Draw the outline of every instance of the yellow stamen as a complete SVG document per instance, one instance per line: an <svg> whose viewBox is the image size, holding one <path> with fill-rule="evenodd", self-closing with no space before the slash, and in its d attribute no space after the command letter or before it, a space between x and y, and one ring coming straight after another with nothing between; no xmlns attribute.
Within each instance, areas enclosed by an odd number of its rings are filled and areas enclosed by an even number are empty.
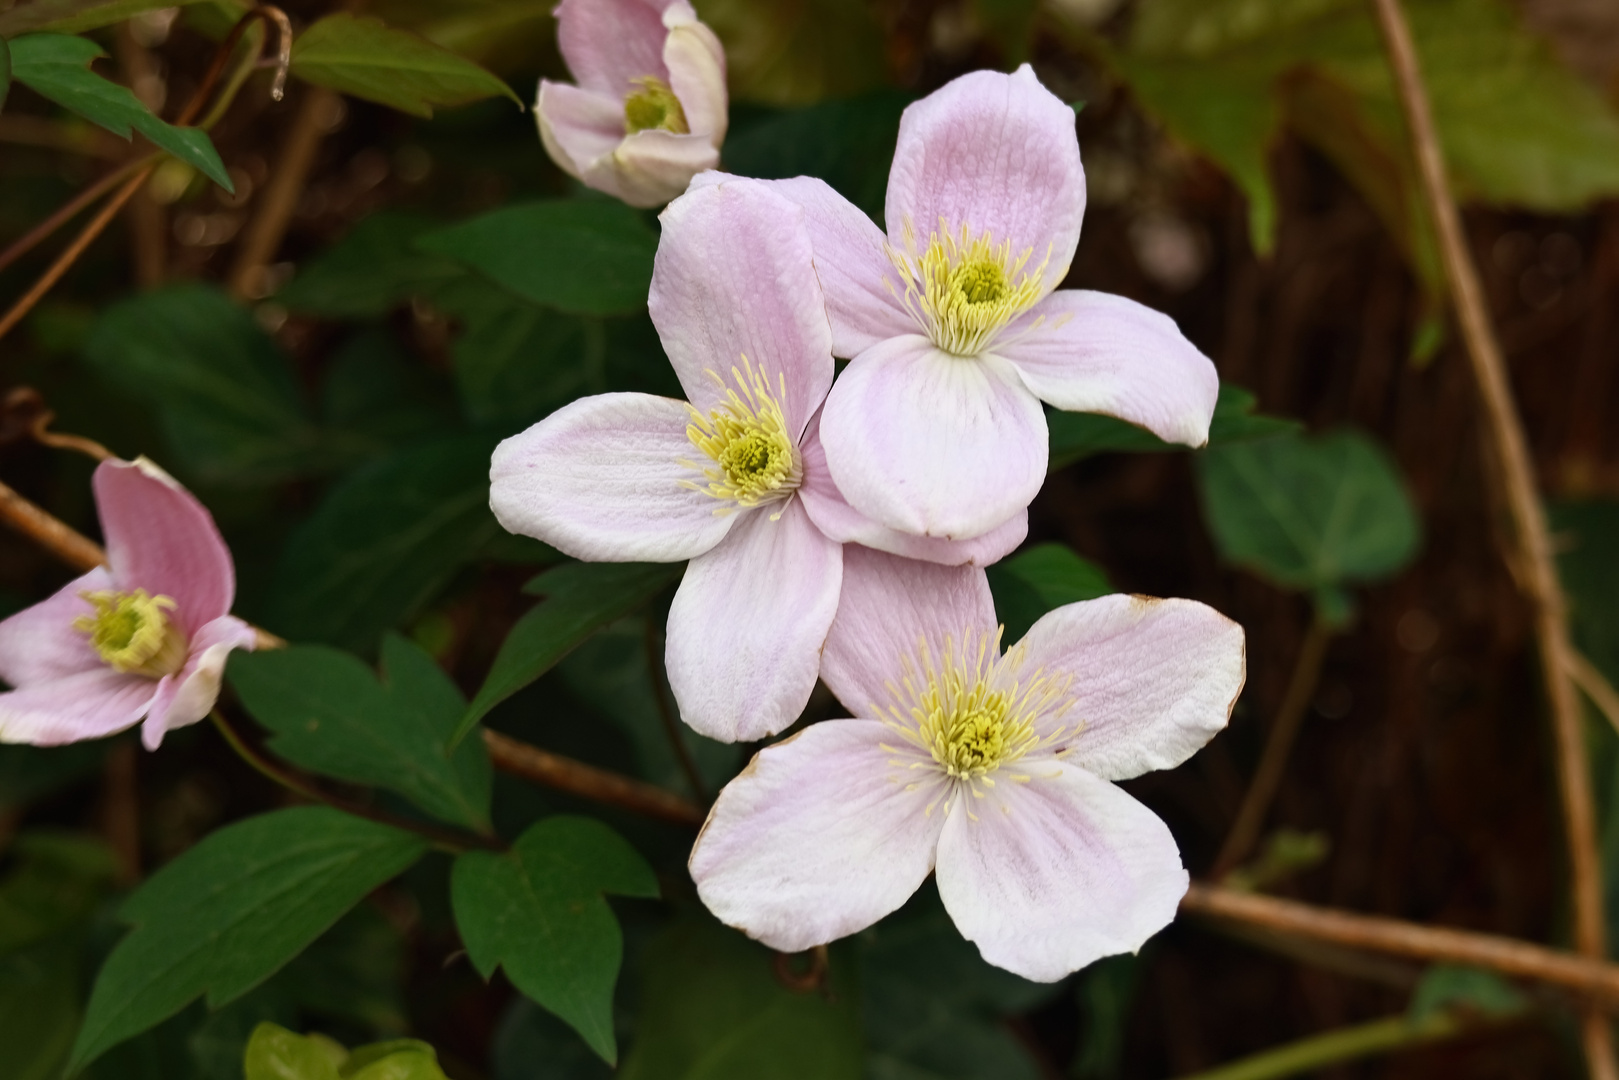
<svg viewBox="0 0 1619 1080"><path fill-rule="evenodd" d="M158 678L178 672L184 665L187 654L187 642L184 634L175 626L167 613L175 609L176 602L166 595L150 596L143 588L129 592L103 591L80 593L95 609L94 614L75 618L73 628L89 635L90 643L104 661L116 671Z"/></svg>
<svg viewBox="0 0 1619 1080"><path fill-rule="evenodd" d="M1025 654L1021 644L1002 656L1000 650L1001 627L993 633L965 632L959 645L950 637L937 657L925 639L919 641L915 656L903 657L900 682L887 684L893 703L885 709L877 705L878 715L913 746L927 751L933 762L913 761L910 768L934 768L959 781L976 797L985 797L982 788L994 788L998 771L1074 732L1077 728L1051 726L1073 704L1067 698L1071 677L1038 671L1024 678L1020 673ZM1029 775L1007 771L999 778L1027 783ZM1047 729L1044 736L1036 731L1037 722Z"/></svg>
<svg viewBox="0 0 1619 1080"><path fill-rule="evenodd" d="M974 240L966 224L953 233L942 219L925 249L917 254L914 228L908 220L903 226L906 251L888 248L889 257L900 274L905 294L900 298L938 348L958 356L974 356L987 347L1001 330L1041 300L1051 251L1033 270L1025 270L1034 251L1031 247L1014 258L1009 240L997 245L987 230Z"/></svg>
<svg viewBox="0 0 1619 1080"><path fill-rule="evenodd" d="M657 78L651 76L632 80L640 89L626 96L624 107L626 134L652 129L659 129L681 134L689 134L689 127L680 102L668 84Z"/></svg>
<svg viewBox="0 0 1619 1080"><path fill-rule="evenodd" d="M775 394L762 370L754 370L745 355L742 370L732 369L735 389L712 371L708 373L726 393L728 399L706 416L688 404L691 420L687 430L688 438L714 464L707 466L687 461L681 463L702 473L706 482L682 481L683 485L730 504L716 509L715 514L726 514L738 507L753 507L790 498L802 482L802 462L794 435L788 430L783 408L787 394L785 375L780 375Z"/></svg>

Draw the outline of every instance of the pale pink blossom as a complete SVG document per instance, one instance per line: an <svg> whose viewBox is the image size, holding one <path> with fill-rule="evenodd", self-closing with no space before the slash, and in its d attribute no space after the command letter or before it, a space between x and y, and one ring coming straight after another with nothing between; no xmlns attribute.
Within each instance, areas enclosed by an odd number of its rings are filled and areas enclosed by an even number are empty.
<svg viewBox="0 0 1619 1080"><path fill-rule="evenodd" d="M1016 547L1026 533L1026 515L971 543L952 543L891 533L849 508L825 474L816 417L833 379L830 333L800 208L755 180L733 179L693 191L666 208L650 293L649 309L688 402L639 393L611 393L577 400L496 448L491 465L491 507L506 529L541 539L575 558L596 561L691 561L670 611L666 660L670 682L685 721L705 735L729 741L757 739L781 730L798 718L816 682L821 648L837 607L842 575L841 542L854 539L920 558L989 564Z"/></svg>
<svg viewBox="0 0 1619 1080"><path fill-rule="evenodd" d="M0 695L0 741L52 745L102 737L130 727L145 717L141 738L148 749L156 749L166 732L201 720L214 707L229 651L254 648L255 632L230 613L235 585L232 558L210 514L193 495L144 457L133 462L109 459L97 467L91 482L106 544L107 562L70 583L49 598L0 622L0 678L15 688Z"/></svg>
<svg viewBox="0 0 1619 1080"><path fill-rule="evenodd" d="M1026 64L1011 76L982 70L961 77L905 110L885 199L886 236L864 214L820 180L802 177L771 184L805 209L833 329L833 354L853 359L827 399L821 430L831 476L852 506L886 527L909 533L958 539L983 534L1028 505L1047 473L1048 434L1041 401L1060 409L1105 413L1141 426L1172 442L1204 444L1219 386L1214 368L1165 316L1123 297L1078 290L1056 291L1076 251L1087 196L1072 110L1042 86Z"/></svg>
<svg viewBox="0 0 1619 1080"><path fill-rule="evenodd" d="M1112 782L1179 765L1223 727L1245 678L1242 628L1198 602L1117 595L1056 608L1003 655L984 571L915 562L851 546L845 549L843 596L825 648L822 678L858 719L828 720L764 750L722 791L690 857L690 869L703 902L721 920L782 951L800 951L859 931L900 907L932 872L953 922L989 962L1036 981L1053 981L1106 955L1134 951L1172 919L1189 880L1165 823Z"/></svg>
<svg viewBox="0 0 1619 1080"><path fill-rule="evenodd" d="M688 0L563 0L556 10L559 48L578 85L541 80L534 110L541 137L550 156L563 169L587 185L638 207L662 206L682 193L693 175L716 166L728 123L724 52L719 40L697 17Z"/></svg>

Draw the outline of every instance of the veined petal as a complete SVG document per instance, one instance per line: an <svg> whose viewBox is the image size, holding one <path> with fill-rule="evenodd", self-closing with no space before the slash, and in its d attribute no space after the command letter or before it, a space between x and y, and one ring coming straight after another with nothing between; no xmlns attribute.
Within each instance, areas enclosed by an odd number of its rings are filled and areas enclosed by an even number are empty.
<svg viewBox="0 0 1619 1080"><path fill-rule="evenodd" d="M832 478L850 505L881 524L898 531L949 539L971 539L995 530L1028 506L1041 487L1047 468L1048 438L1043 409L1010 364L993 356L962 358L939 351L924 337L913 335L888 340L861 354L846 368L828 396L820 427Z"/></svg>
<svg viewBox="0 0 1619 1080"><path fill-rule="evenodd" d="M1029 783L998 783L981 798L963 797L951 808L937 848L937 883L943 903L963 936L977 944L985 961L1034 981L1053 982L1105 956L1135 951L1172 920L1189 881L1174 840L1164 822L1125 792L1071 764L1044 761Z"/></svg>
<svg viewBox="0 0 1619 1080"><path fill-rule="evenodd" d="M1212 362L1183 337L1172 318L1123 297L1091 291L1063 290L1053 293L1003 333L1004 346L992 348L1016 367L1035 396L1063 410L1103 413L1146 428L1163 440L1195 446L1206 443L1220 383Z"/></svg>
<svg viewBox="0 0 1619 1080"><path fill-rule="evenodd" d="M620 101L635 89L634 79L652 77L668 83L669 73L662 56L667 30L662 16L669 0L565 0L555 9L559 50L578 83L586 89L617 96Z"/></svg>
<svg viewBox="0 0 1619 1080"><path fill-rule="evenodd" d="M1078 732L1057 742L1068 750L1066 760L1106 780L1120 780L1179 765L1224 728L1245 680L1245 645L1242 627L1209 607L1191 600L1112 595L1059 607L1038 620L1020 644L1026 651L1024 668L1072 678L1067 697L1072 703L1060 718L1045 725L1079 726Z"/></svg>
<svg viewBox="0 0 1619 1080"><path fill-rule="evenodd" d="M800 716L816 683L823 644L837 608L842 576L841 546L823 537L795 499L746 511L726 539L711 551L691 560L670 610L665 658L670 684L685 722L702 734L723 741L755 741L785 729Z"/></svg>
<svg viewBox="0 0 1619 1080"><path fill-rule="evenodd" d="M534 114L544 146L557 165L574 177L581 179L615 151L625 138L622 100L567 84L541 79L534 108Z"/></svg>
<svg viewBox="0 0 1619 1080"><path fill-rule="evenodd" d="M949 565L988 566L1017 548L1026 537L1028 516L1025 508L997 528L971 540L957 541L910 534L887 528L851 507L837 488L826 466L824 449L819 438L819 413L811 419L800 448L803 462L803 481L798 493L812 521L828 538L841 543L853 543L904 557Z"/></svg>
<svg viewBox="0 0 1619 1080"><path fill-rule="evenodd" d="M662 50L671 88L681 104L690 132L706 138L715 148L722 144L728 127L728 103L724 47L709 27L697 20L695 12L683 1L671 4L662 17L669 34Z"/></svg>
<svg viewBox="0 0 1619 1080"><path fill-rule="evenodd" d="M52 746L103 737L131 727L147 710L159 686L156 681L137 674L120 673L105 665L97 668L0 694L0 742Z"/></svg>
<svg viewBox="0 0 1619 1080"><path fill-rule="evenodd" d="M983 570L973 567L949 567L900 557L852 545L844 547L843 591L822 658L821 677L839 700L854 714L874 719L873 708L889 701L888 683L901 677L902 658L914 656L920 641L925 639L937 654L947 638L962 642L966 633L992 633L997 625L989 586Z"/></svg>
<svg viewBox="0 0 1619 1080"><path fill-rule="evenodd" d="M234 598L234 566L228 549L209 511L189 492L151 461L141 458L133 462L110 459L102 462L93 473L92 485L106 543L107 561L116 589L143 588L153 595L165 595L175 600L174 622L188 635L229 611Z"/></svg>
<svg viewBox="0 0 1619 1080"><path fill-rule="evenodd" d="M582 178L586 184L614 195L631 206L647 208L665 205L685 191L692 176L718 165L719 153L709 135L681 134L660 129L647 129L626 136L611 156L600 159L587 170ZM607 177L609 170L613 178L609 187Z"/></svg>
<svg viewBox="0 0 1619 1080"><path fill-rule="evenodd" d="M851 358L891 337L918 333L918 324L900 302L894 290L901 286L895 269L885 249L885 236L865 214L819 178L800 177L765 182L803 208L832 330L834 355Z"/></svg>
<svg viewBox="0 0 1619 1080"><path fill-rule="evenodd" d="M962 76L907 108L902 119L887 192L886 221L891 243L905 249L904 225L910 222L921 245L943 220L952 231L966 227L974 239L987 230L997 244L1009 243L1014 258L1029 250L1031 270L1048 258L1043 288L1053 290L1066 274L1076 249L1087 196L1072 109L1043 87L1026 63L1011 75L981 70Z"/></svg>
<svg viewBox="0 0 1619 1080"><path fill-rule="evenodd" d="M79 594L112 589L111 576L105 567L97 567L71 582L43 601L0 621L0 680L14 687L23 687L105 667L104 662L91 646L86 632L73 628L75 618L93 613L94 608Z"/></svg>
<svg viewBox="0 0 1619 1080"><path fill-rule="evenodd" d="M662 212L663 233L656 255L648 307L666 351L694 407L707 413L727 398L714 376L733 386L732 371L748 365L762 373L774 393L784 377L787 401L780 402L795 441L832 384L831 333L815 268L813 250L799 207L760 181L734 178L695 187Z"/></svg>
<svg viewBox="0 0 1619 1080"><path fill-rule="evenodd" d="M253 650L257 635L251 626L232 616L225 616L202 627L190 643L190 651L185 665L180 672L162 679L142 729L142 741L147 750L156 750L167 732L197 722L209 714L218 698L225 666L230 652L235 649Z"/></svg>
<svg viewBox="0 0 1619 1080"><path fill-rule="evenodd" d="M491 459L491 505L496 516L509 531L538 538L575 557L598 561L681 561L711 549L730 530L735 516L714 514L723 505L706 493L681 486L683 481L700 480L700 474L678 462L700 460L702 455L685 434L689 415L684 403L647 394L617 393L581 398L498 446Z"/></svg>
<svg viewBox="0 0 1619 1080"><path fill-rule="evenodd" d="M866 720L832 720L812 725L792 738L765 749L721 793L692 852L689 867L702 901L720 920L783 952L799 951L855 933L902 906L932 870L935 845L944 816L937 808L926 814L937 774L893 765L894 753L884 747L894 734L882 723Z"/></svg>

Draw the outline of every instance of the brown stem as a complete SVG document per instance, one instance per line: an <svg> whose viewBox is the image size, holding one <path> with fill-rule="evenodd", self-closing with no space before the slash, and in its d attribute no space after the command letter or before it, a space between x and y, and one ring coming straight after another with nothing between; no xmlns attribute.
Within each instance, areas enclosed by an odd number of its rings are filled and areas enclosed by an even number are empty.
<svg viewBox="0 0 1619 1080"><path fill-rule="evenodd" d="M1441 251L1468 354L1481 395L1515 532L1516 557L1527 577L1527 591L1536 611L1534 622L1553 725L1572 880L1574 938L1578 953L1594 958L1606 956L1603 894L1592 797L1577 693L1569 673L1570 654L1565 601L1557 575L1549 532L1538 494L1527 440L1513 399L1503 357L1492 328L1479 276L1466 245L1410 29L1398 0L1373 0L1419 167L1426 202L1437 227ZM1593 1075L1601 1080L1619 1080L1609 1025L1595 1012L1586 1014L1583 1030L1587 1061Z"/></svg>
<svg viewBox="0 0 1619 1080"><path fill-rule="evenodd" d="M683 825L701 826L707 814L697 803L656 786L545 751L486 728L483 734L495 768L535 783L640 814Z"/></svg>
<svg viewBox="0 0 1619 1080"><path fill-rule="evenodd" d="M137 883L141 876L141 860L139 819L138 760L135 743L125 740L114 746L107 755L103 768L104 805L102 809L106 834L117 864L117 882L127 888Z"/></svg>
<svg viewBox="0 0 1619 1080"><path fill-rule="evenodd" d="M1260 761L1214 866L1212 877L1222 878L1245 860L1252 850L1264 825L1266 816L1284 775L1288 758L1317 685L1325 655L1333 631L1320 614L1316 612L1302 642L1284 698L1270 729Z"/></svg>
<svg viewBox="0 0 1619 1080"><path fill-rule="evenodd" d="M0 253L0 272L6 268L65 223L143 167L160 159L162 155L152 155L128 163L110 172L85 189Z"/></svg>
<svg viewBox="0 0 1619 1080"><path fill-rule="evenodd" d="M339 99L333 91L310 86L277 157L278 167L260 196L257 210L245 231L227 279L227 289L239 299L254 295L265 267L275 256L290 224L299 198L304 189L328 121Z"/></svg>
<svg viewBox="0 0 1619 1080"><path fill-rule="evenodd" d="M138 287L144 290L154 288L161 284L166 274L167 248L166 212L143 186L129 202L126 222L129 232L133 274ZM141 87L159 78L157 65L152 55L137 39L132 23L126 21L117 28L115 54L126 82L138 96ZM150 108L161 107L159 102L146 102Z"/></svg>
<svg viewBox="0 0 1619 1080"><path fill-rule="evenodd" d="M101 547L22 496L4 483L0 483L0 517L14 529L38 543L69 565L81 571L87 571L102 564L105 558Z"/></svg>
<svg viewBox="0 0 1619 1080"><path fill-rule="evenodd" d="M1586 656L1576 651L1569 656L1569 671L1572 678L1615 730L1619 733L1619 693L1600 670Z"/></svg>
<svg viewBox="0 0 1619 1080"><path fill-rule="evenodd" d="M1181 912L1256 925L1275 932L1431 962L1444 962L1488 968L1503 974L1552 984L1598 1000L1609 1008L1619 1008L1619 965L1494 935L1421 925L1397 919L1344 912L1210 884L1192 883L1181 903Z"/></svg>
<svg viewBox="0 0 1619 1080"><path fill-rule="evenodd" d="M680 724L664 691L663 664L659 649L656 623L648 620L645 635L645 640L650 686L665 733L694 796L700 802L705 803L709 801L699 770L684 737Z"/></svg>

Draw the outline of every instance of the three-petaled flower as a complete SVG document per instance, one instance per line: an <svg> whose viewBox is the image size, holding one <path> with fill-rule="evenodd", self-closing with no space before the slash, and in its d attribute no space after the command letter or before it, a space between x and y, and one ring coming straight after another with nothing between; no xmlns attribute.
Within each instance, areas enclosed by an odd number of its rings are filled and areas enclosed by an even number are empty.
<svg viewBox="0 0 1619 1080"><path fill-rule="evenodd" d="M905 110L885 199L888 236L821 180L803 177L771 183L805 209L833 329L833 354L853 358L826 401L821 431L831 475L851 505L885 526L910 533L959 539L976 536L999 525L1030 502L1046 476L1048 435L1041 401L1061 409L1111 414L1167 439L1196 446L1205 443L1218 389L1216 371L1166 316L1116 295L1057 289L1076 250L1085 204L1085 183L1071 108L1046 90L1026 65L1010 76L982 70L961 77Z"/></svg>
<svg viewBox="0 0 1619 1080"><path fill-rule="evenodd" d="M720 795L690 858L690 869L703 901L721 920L782 951L799 951L858 931L900 907L932 871L950 917L989 962L1036 981L1053 981L1105 955L1135 950L1172 919L1188 882L1173 837L1160 819L1111 782L1180 764L1224 726L1245 678L1242 628L1195 601L1112 596L1056 608L1003 655L984 572L910 561L852 546L845 549L843 597L826 645L822 677L859 719L827 720L763 751Z"/></svg>
<svg viewBox="0 0 1619 1080"><path fill-rule="evenodd" d="M728 124L724 52L717 38L697 17L688 0L563 0L556 10L559 49L579 85L541 81L534 111L543 143L555 163L585 184L639 207L660 206L681 194L694 174L715 167Z"/></svg>
<svg viewBox="0 0 1619 1080"><path fill-rule="evenodd" d="M491 459L491 507L505 528L543 540L577 558L598 561L691 561L669 614L666 668L685 722L706 735L728 741L757 739L781 730L797 719L816 683L822 645L837 608L842 576L841 542L854 539L911 556L955 563L991 563L1022 542L1026 515L973 542L955 543L896 534L864 518L845 504L825 469L815 418L834 377L830 333L801 210L757 180L732 179L695 190L665 210L649 300L650 312L688 402L632 392L582 398L500 445Z"/></svg>
<svg viewBox="0 0 1619 1080"><path fill-rule="evenodd" d="M190 493L144 457L133 462L107 460L94 471L93 490L106 542L107 562L65 586L50 598L0 622L0 677L15 688L0 695L0 741L53 745L110 735L146 718L141 737L148 750L157 748L166 732L201 720L215 705L228 652L254 646L254 629L230 614L235 585L232 557L207 510Z"/></svg>

